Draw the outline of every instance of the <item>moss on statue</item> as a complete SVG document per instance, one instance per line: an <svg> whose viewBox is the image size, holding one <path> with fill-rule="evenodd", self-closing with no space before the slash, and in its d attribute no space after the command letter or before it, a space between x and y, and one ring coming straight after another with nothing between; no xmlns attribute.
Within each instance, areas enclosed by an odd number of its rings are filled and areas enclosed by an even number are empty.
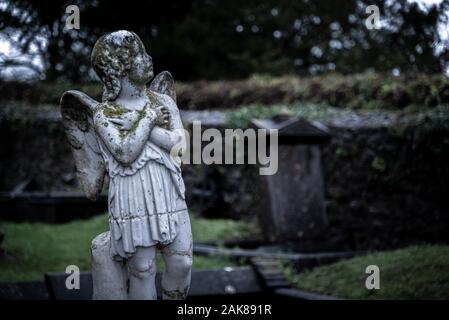
<svg viewBox="0 0 449 320"><path fill-rule="evenodd" d="M103 114L107 117L117 117L122 115L131 111L131 110L125 108L119 105L115 102L106 102L104 105L103 109L102 107Z"/></svg>
<svg viewBox="0 0 449 320"><path fill-rule="evenodd" d="M137 128L140 122L146 115L146 110L144 109L140 111L139 110L139 114L138 118L131 127L129 131L126 132L126 135L128 135L134 132Z"/></svg>

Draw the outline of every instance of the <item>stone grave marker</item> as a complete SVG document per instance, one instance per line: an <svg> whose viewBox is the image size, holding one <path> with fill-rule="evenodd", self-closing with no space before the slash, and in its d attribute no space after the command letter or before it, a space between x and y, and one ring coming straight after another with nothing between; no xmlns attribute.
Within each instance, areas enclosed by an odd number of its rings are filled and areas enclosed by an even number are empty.
<svg viewBox="0 0 449 320"><path fill-rule="evenodd" d="M324 193L324 185L321 162L321 155L320 144L324 143L329 140L330 136L328 129L320 123L313 123L301 118L281 115L266 119L252 119L252 126L259 129L278 129L278 171L273 175L261 176L261 187L262 191L260 217L261 227L266 238L271 241L285 243L311 240L323 237L322 233L326 226L327 222Z"/></svg>

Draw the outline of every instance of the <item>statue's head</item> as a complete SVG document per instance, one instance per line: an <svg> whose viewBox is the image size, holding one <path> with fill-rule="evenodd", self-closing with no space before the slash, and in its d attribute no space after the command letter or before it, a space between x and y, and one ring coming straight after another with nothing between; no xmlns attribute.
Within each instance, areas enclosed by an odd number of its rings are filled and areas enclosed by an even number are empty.
<svg viewBox="0 0 449 320"><path fill-rule="evenodd" d="M127 77L132 84L140 85L145 84L151 80L153 76L152 58L146 53L144 45L138 36L133 32L121 30L104 35L95 43L91 57L92 66L96 73L104 84L103 100L115 100L119 95L121 88L121 79Z"/></svg>

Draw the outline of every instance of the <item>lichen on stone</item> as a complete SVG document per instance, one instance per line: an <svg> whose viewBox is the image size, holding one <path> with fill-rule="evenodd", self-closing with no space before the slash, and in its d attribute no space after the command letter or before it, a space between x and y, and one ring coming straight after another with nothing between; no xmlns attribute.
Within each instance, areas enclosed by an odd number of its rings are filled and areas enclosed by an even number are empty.
<svg viewBox="0 0 449 320"><path fill-rule="evenodd" d="M160 97L153 91L150 89L147 90L147 95L151 103L151 105L155 106L156 105L160 105L161 103Z"/></svg>
<svg viewBox="0 0 449 320"><path fill-rule="evenodd" d="M146 110L144 109L140 111L139 110L139 115L137 119L132 126L128 132L127 130L127 135L128 135L134 132L137 128L140 122L146 115Z"/></svg>
<svg viewBox="0 0 449 320"><path fill-rule="evenodd" d="M115 102L107 102L108 103L105 103L103 109L102 107L103 114L107 117L117 117L122 115L131 111L131 110L128 109L121 106Z"/></svg>
<svg viewBox="0 0 449 320"><path fill-rule="evenodd" d="M115 152L117 156L119 156L123 155L123 150L120 148L116 148Z"/></svg>
<svg viewBox="0 0 449 320"><path fill-rule="evenodd" d="M95 44L92 53L91 60L92 66L98 76L104 84L103 97L103 101L112 101L117 98L121 88L120 79L128 73L134 56L145 51L144 45L138 36L133 32L122 30L115 32L109 33L101 37Z"/></svg>
<svg viewBox="0 0 449 320"><path fill-rule="evenodd" d="M189 288L188 286L182 289L168 290L163 289L163 295L165 300L169 299L170 300L183 300L186 298Z"/></svg>

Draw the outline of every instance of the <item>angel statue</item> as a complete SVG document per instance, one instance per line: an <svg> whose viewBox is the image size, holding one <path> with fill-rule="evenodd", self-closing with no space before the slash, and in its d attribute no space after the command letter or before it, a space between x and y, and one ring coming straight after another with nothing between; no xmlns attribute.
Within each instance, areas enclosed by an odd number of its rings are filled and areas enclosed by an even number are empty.
<svg viewBox="0 0 449 320"><path fill-rule="evenodd" d="M74 156L78 179L87 197L94 200L101 191L105 181L109 180L108 198L109 226L110 230L96 237L92 243L92 253L93 299L157 299L155 284L157 249L161 252L165 265L161 283L163 299L185 299L190 285L192 258L192 239L190 222L185 197L185 186L181 175L180 160L185 143L185 137L176 99L173 79L169 72L165 71L156 76L148 88L147 84L153 77L152 59L147 53L141 40L134 32L116 31L103 36L95 43L91 58L93 68L105 86L101 104L80 91L66 91L61 99L61 112L64 126Z"/></svg>

